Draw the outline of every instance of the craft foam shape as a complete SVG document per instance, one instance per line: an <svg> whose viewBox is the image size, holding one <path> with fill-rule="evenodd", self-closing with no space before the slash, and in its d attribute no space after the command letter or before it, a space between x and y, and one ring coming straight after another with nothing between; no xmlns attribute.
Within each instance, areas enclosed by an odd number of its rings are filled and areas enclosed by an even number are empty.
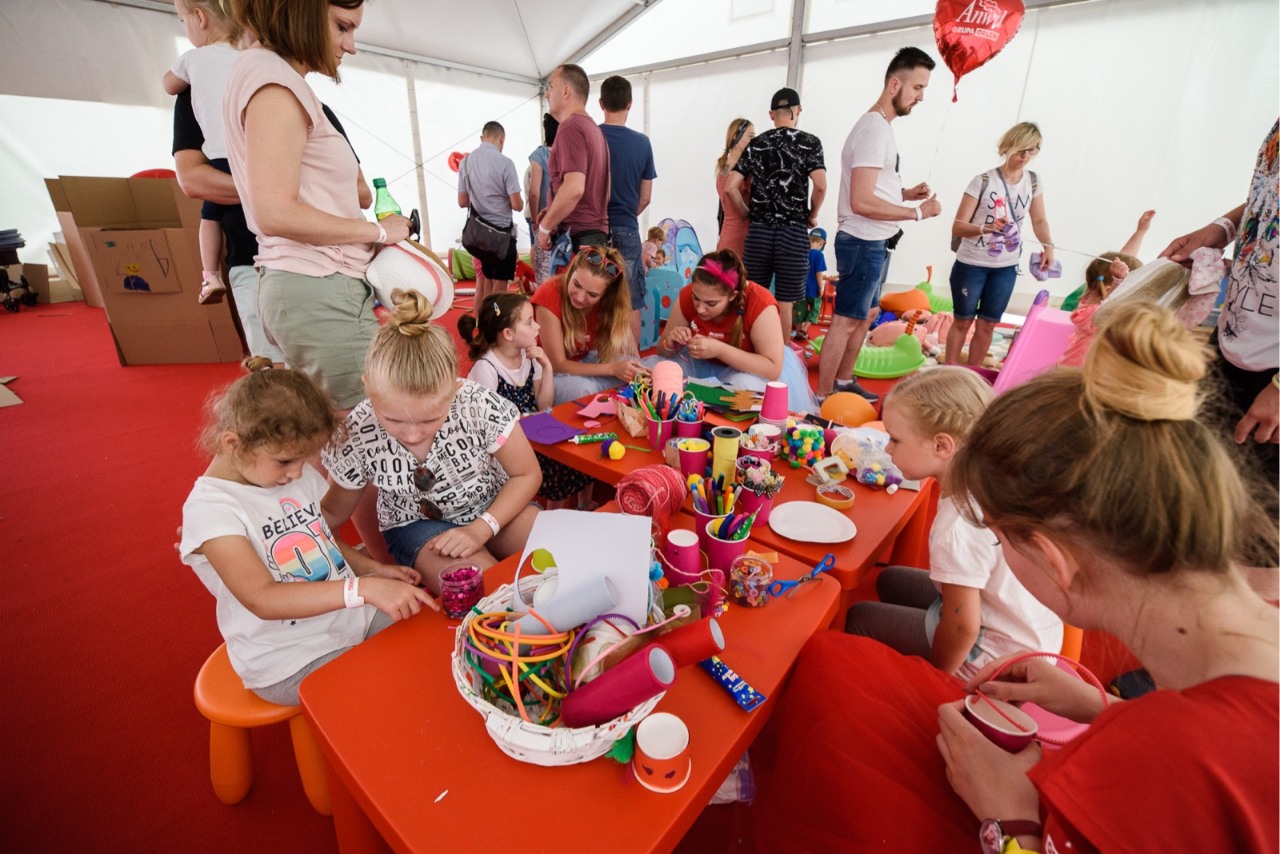
<svg viewBox="0 0 1280 854"><path fill-rule="evenodd" d="M367 269L366 279L380 302L389 309L393 308L392 293L396 289L420 292L433 306L433 317L442 317L451 307L454 295L452 279L440 259L425 247L411 239L382 248Z"/></svg>
<svg viewBox="0 0 1280 854"><path fill-rule="evenodd" d="M813 471L821 478L823 482L832 484L839 483L847 479L849 468L839 456L830 456L819 461L812 466Z"/></svg>
<svg viewBox="0 0 1280 854"><path fill-rule="evenodd" d="M922 367L926 361L920 340L914 334L900 336L890 347L878 347L864 346L860 352L854 367L854 374L861 377L881 379L897 378L912 373Z"/></svg>
<svg viewBox="0 0 1280 854"><path fill-rule="evenodd" d="M616 416L616 408L614 399L607 395L598 395L586 406L577 412L578 415L587 418L597 418L603 415Z"/></svg>
<svg viewBox="0 0 1280 854"><path fill-rule="evenodd" d="M1072 335L1074 328L1068 312L1048 306L1049 292L1043 289L1037 296L1020 331L1015 338L993 385L996 394L1022 383L1054 367L1062 356Z"/></svg>

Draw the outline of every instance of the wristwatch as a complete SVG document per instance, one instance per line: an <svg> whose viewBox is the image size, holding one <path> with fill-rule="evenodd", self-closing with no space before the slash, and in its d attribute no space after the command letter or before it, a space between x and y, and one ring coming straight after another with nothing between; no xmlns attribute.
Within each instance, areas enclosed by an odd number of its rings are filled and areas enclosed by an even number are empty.
<svg viewBox="0 0 1280 854"><path fill-rule="evenodd" d="M1002 821L997 819L987 818L980 826L979 838L982 854L1004 854L1006 838L1026 835L1042 836L1044 827L1038 822L1027 820L1018 820Z"/></svg>

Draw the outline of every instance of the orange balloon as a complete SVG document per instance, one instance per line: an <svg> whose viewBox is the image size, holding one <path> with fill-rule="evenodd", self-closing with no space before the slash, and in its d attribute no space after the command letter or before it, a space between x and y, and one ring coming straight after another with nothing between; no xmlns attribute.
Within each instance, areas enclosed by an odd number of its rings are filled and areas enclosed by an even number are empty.
<svg viewBox="0 0 1280 854"><path fill-rule="evenodd" d="M875 409L866 399L852 392L839 392L829 396L822 402L820 414L822 418L849 427L856 427L878 418Z"/></svg>
<svg viewBox="0 0 1280 854"><path fill-rule="evenodd" d="M878 430L878 431L888 433L884 425L883 421L876 420L874 421L867 422L859 426L867 428Z"/></svg>

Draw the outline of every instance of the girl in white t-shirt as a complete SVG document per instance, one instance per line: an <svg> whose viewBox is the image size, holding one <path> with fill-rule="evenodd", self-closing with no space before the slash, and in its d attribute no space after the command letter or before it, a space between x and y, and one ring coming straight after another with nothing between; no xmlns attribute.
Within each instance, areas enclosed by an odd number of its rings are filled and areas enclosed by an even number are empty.
<svg viewBox="0 0 1280 854"><path fill-rule="evenodd" d="M320 509L326 480L305 461L330 439L339 425L329 400L304 373L274 368L266 357L251 357L244 365L251 371L214 400L203 441L214 457L184 503L179 553L217 600L217 619L231 662L247 687L271 702L296 706L302 677L395 620L416 614L424 604L439 610L432 597L415 586L420 577L414 569L381 564L343 544L333 533Z"/></svg>
<svg viewBox="0 0 1280 854"><path fill-rule="evenodd" d="M930 568L927 572L907 567L886 567L877 579L878 602L856 603L845 619L847 632L875 638L905 654L926 657L940 670L968 678L993 659L1020 650L1059 652L1062 641L1062 621L1024 589L1005 561L995 535L989 529L966 522L946 488L946 475L953 459L993 396L991 387L968 368L943 366L907 378L892 389L883 405L883 422L890 436L889 451L896 466L910 479L937 478L944 488L930 535Z"/></svg>
<svg viewBox="0 0 1280 854"><path fill-rule="evenodd" d="M175 0L175 7L189 40L196 48L182 54L163 78L164 89L171 96L192 88L192 108L205 140L202 150L211 165L229 173L222 115L223 96L237 53L236 48L242 30L231 17L229 0ZM223 240L221 225L222 204L204 202L199 230L199 243L202 268L202 287L197 300L202 304L221 303L227 289L221 275Z"/></svg>
<svg viewBox="0 0 1280 854"><path fill-rule="evenodd" d="M329 472L330 488L324 502L326 516L337 525L351 516L368 483L377 487L377 522L393 558L418 570L426 586L438 593L440 569L453 560L467 557L482 569L523 549L538 508L530 504L543 480L534 452L519 425L519 413L513 404L475 382L457 379L457 357L453 340L441 325L431 323L432 306L419 292L392 292L394 307L391 320L379 330L368 352L363 382L368 398L346 416L346 440L325 449L323 460Z"/></svg>
<svg viewBox="0 0 1280 854"><path fill-rule="evenodd" d="M494 391L514 404L522 415L550 409L554 401L554 370L549 358L538 344L539 325L535 318L533 306L528 296L516 293L499 293L487 296L483 301L477 318L464 314L458 320L458 331L469 347L469 355L474 363L467 379ZM590 509L593 478L537 453L543 480L538 496L548 502L562 502L576 494L578 510Z"/></svg>
<svg viewBox="0 0 1280 854"><path fill-rule="evenodd" d="M1054 262L1054 251L1045 209L1043 188L1037 175L1027 167L1039 152L1042 140L1038 126L1024 121L1006 131L997 147L1004 164L974 177L966 189L952 224L952 237L960 240L950 277L955 321L947 335L945 360L948 364L961 365L961 353L967 336L976 319L977 323L968 351L967 365L981 366L989 351L994 329L1001 320L1015 287L1028 217L1037 240L1042 245L1040 269L1048 270Z"/></svg>

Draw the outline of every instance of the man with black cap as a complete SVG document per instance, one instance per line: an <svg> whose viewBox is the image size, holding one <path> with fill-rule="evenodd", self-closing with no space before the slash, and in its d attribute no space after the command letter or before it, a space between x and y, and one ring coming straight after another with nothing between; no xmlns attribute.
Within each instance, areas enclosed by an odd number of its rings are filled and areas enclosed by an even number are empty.
<svg viewBox="0 0 1280 854"><path fill-rule="evenodd" d="M804 299L808 268L809 228L815 226L826 189L826 175L822 144L816 136L796 129L801 108L800 99L795 89L783 88L774 94L769 111L775 127L753 138L728 177L725 194L749 221L743 260L749 279L767 287L772 278L785 342L791 338L794 302ZM745 178L751 178L750 207L743 203L738 191Z"/></svg>

